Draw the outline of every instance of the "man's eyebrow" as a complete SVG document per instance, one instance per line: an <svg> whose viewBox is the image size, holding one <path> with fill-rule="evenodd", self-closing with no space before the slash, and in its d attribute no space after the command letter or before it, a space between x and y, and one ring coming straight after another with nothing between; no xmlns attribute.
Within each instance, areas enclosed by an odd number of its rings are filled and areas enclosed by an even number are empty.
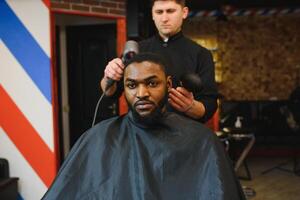
<svg viewBox="0 0 300 200"><path fill-rule="evenodd" d="M157 75L153 75L148 77L144 79L142 80L144 81L149 81L149 80L157 78ZM131 82L129 81L133 82L138 81L138 79L126 78L125 81Z"/></svg>
<svg viewBox="0 0 300 200"><path fill-rule="evenodd" d="M137 81L135 79L127 78L124 80L126 81L130 82L128 81L132 82Z"/></svg>
<svg viewBox="0 0 300 200"><path fill-rule="evenodd" d="M148 81L152 79L159 78L155 75L148 77L145 79L143 80Z"/></svg>

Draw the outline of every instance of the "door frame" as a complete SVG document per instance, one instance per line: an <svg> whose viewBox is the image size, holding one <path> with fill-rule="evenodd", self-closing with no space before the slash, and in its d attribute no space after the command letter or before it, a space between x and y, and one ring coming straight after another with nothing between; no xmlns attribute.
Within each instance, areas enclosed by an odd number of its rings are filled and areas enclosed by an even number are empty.
<svg viewBox="0 0 300 200"><path fill-rule="evenodd" d="M115 16L102 14L84 13L76 11L68 11L51 9L50 0L43 0L48 7L50 12L50 36L51 68L52 96L53 96L52 100L53 110L54 142L54 152L56 159L56 169L58 170L60 166L61 160L61 153L59 137L59 118L60 112L59 114L58 85L58 70L56 67L57 59L56 61L57 56L56 47L56 29L55 14L62 14L87 17L95 17L100 19L109 20L116 20L117 37L116 42L117 40L117 44L116 48L118 57L122 54L123 49L127 39L126 28L126 16ZM124 97L121 97L119 101L119 113L122 114L127 111L126 101L125 103Z"/></svg>

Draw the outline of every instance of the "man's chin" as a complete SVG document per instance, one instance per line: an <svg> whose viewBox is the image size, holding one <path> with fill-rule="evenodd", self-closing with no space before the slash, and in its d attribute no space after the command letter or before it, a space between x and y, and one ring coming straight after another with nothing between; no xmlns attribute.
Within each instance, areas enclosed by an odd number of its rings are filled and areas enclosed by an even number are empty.
<svg viewBox="0 0 300 200"><path fill-rule="evenodd" d="M153 112L152 110L145 110L147 111L143 110L144 111L135 110L135 111L141 118L145 117L149 117L152 116Z"/></svg>
<svg viewBox="0 0 300 200"><path fill-rule="evenodd" d="M161 32L163 36L168 37L170 37L171 33L170 31L163 31Z"/></svg>
<svg viewBox="0 0 300 200"><path fill-rule="evenodd" d="M157 109L149 111L139 111L135 109L133 111L133 115L136 120L140 123L148 125L151 125L159 123L160 119L161 121L162 114L160 110L161 109Z"/></svg>

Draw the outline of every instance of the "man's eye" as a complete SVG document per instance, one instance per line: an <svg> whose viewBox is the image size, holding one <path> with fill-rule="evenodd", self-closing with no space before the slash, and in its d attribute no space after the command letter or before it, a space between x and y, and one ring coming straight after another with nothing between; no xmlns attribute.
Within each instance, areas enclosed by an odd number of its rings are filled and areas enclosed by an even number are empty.
<svg viewBox="0 0 300 200"><path fill-rule="evenodd" d="M134 89L136 86L136 84L134 83L128 83L127 86L129 89Z"/></svg>
<svg viewBox="0 0 300 200"><path fill-rule="evenodd" d="M154 12L157 14L162 14L164 12L162 10L158 10Z"/></svg>
<svg viewBox="0 0 300 200"><path fill-rule="evenodd" d="M159 84L155 81L151 81L147 84L151 87L155 87Z"/></svg>
<svg viewBox="0 0 300 200"><path fill-rule="evenodd" d="M167 13L173 13L177 10L173 9L169 9L168 11L167 9Z"/></svg>

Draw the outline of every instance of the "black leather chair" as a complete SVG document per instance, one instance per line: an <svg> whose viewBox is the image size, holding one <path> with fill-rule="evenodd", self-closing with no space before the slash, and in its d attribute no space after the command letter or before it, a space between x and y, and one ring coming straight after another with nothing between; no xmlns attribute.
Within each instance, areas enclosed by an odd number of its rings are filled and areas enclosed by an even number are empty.
<svg viewBox="0 0 300 200"><path fill-rule="evenodd" d="M7 200L17 200L18 198L18 178L13 177L9 177L9 165L7 160L3 158L0 158L0 199Z"/></svg>

